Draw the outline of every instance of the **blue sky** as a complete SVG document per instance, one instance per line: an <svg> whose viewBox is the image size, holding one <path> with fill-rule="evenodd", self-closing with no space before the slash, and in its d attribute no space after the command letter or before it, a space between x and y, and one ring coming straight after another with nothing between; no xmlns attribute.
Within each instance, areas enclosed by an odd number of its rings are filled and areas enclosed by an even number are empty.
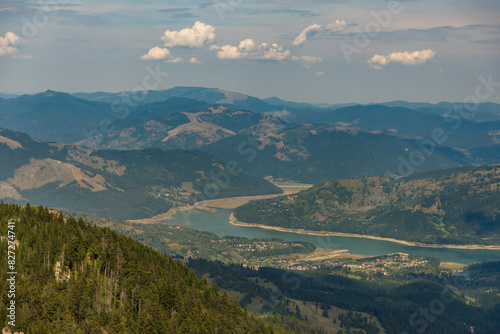
<svg viewBox="0 0 500 334"><path fill-rule="evenodd" d="M495 0L430 0L394 2L377 0L306 1L284 0L269 1L239 0L164 1L84 1L58 0L46 1L0 1L0 93L34 93L50 89L69 92L116 91L131 90L141 87L149 68L158 68L170 74L156 88L163 89L179 86L195 86L214 87L241 92L263 98L276 96L286 100L331 103L356 102L362 103L400 100L434 102L444 101L461 102L476 92L480 76L500 83L500 2ZM484 101L500 102L500 87L495 87Z"/></svg>

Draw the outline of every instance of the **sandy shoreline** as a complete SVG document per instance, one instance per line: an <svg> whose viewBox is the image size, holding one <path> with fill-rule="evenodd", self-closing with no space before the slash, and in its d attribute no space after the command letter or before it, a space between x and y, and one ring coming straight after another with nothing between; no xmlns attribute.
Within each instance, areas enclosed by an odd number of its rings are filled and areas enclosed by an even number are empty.
<svg viewBox="0 0 500 334"><path fill-rule="evenodd" d="M256 224L245 223L237 220L232 212L230 219L230 223L237 226L252 227L274 230L278 231L321 236L334 236L349 237L364 238L385 241L393 242L410 246L434 248L442 248L463 249L472 250L477 249L500 250L500 246L494 245L491 246L487 245L461 245L439 244L426 244L417 242L413 242L391 238L381 237L351 233L334 232L324 231L313 231L301 229L286 228Z"/></svg>
<svg viewBox="0 0 500 334"><path fill-rule="evenodd" d="M165 220L171 220L173 215L179 212L186 211L194 209L206 211L211 213L215 213L218 209L210 207L194 205L189 205L191 206L177 207L171 209L165 213L149 218L132 220L127 220L131 223L144 224L155 224Z"/></svg>
<svg viewBox="0 0 500 334"><path fill-rule="evenodd" d="M132 223L145 224L153 224L165 220L170 220L174 214L182 211L186 211L194 209L215 213L219 209L234 209L247 203L253 200L269 199L298 192L304 189L288 188L285 193L264 195L248 196L244 196L223 198L201 201L191 205L173 208L167 212L150 218L133 220L127 220Z"/></svg>

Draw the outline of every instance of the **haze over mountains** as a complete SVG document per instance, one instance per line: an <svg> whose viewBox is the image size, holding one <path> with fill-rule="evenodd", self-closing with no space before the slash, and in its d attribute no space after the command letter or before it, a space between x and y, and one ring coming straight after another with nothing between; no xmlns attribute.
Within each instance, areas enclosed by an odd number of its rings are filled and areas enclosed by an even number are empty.
<svg viewBox="0 0 500 334"><path fill-rule="evenodd" d="M81 95L49 91L0 100L0 199L5 203L30 203L124 220L146 218L208 199L239 196L279 194L283 191L271 182L290 180L317 184L308 190L263 201L253 201L234 210L235 217L245 222L320 232L346 232L426 243L499 246L499 167L482 165L500 163L500 124L496 104L480 104L474 114L455 104L430 105L399 102L388 105L323 106L250 98L246 95L211 89L182 87L171 91L116 94L100 93ZM398 332L408 328L408 319L418 310L441 298L449 271L443 272L438 260L417 258L408 260L425 263L425 267L409 267L401 262L396 275L381 281L382 273L361 273L333 263L333 258L310 267L318 269L309 276L275 268L253 269L207 261L210 255L200 251L198 260L188 262L197 272L238 298L241 304L265 318L255 318L197 278L188 269L106 229L93 228L83 222L70 219L60 228L62 216L41 208L21 207L0 203L0 221L25 211L31 220L22 222L21 242L36 241L41 257L22 247L20 272L29 271L34 257L45 275L24 275L19 285L22 296L46 300L71 300L58 306L61 310L78 310L57 321L43 315L49 303L23 303L40 306L26 311L33 316L22 323L23 328L47 327L106 328L167 328L194 332L192 328L226 328L230 331L277 333L323 333L323 329L346 329L345 333L358 333L357 327L367 333ZM498 263L479 265L475 273L469 269L462 279L469 287L456 293L444 314L429 325L430 332L470 333L471 326L479 333L489 333L498 325L498 316L497 287ZM158 239L177 249L186 249L186 256L192 255L190 248L169 234L170 224L151 224L147 228L127 222L96 218L147 245ZM167 286L155 286L149 271L137 273L137 281L130 280L130 272L123 271L128 262L136 269L138 261L155 272L180 272ZM237 239L206 236L208 243L228 255L220 241L238 244ZM263 261L289 262L275 256L275 249L266 249ZM111 315L99 324L88 324L86 318L99 318L99 312ZM45 291L52 291L55 285L62 289L58 297L45 298ZM190 243L200 243L200 231L189 231ZM209 306L217 323L203 320ZM301 289L289 288L287 276L300 283ZM266 301L277 299L276 309L266 309ZM96 314L94 305L109 305ZM171 304L172 291L181 303ZM57 240L45 236L49 231L59 236ZM139 298L138 291L151 291ZM473 295L478 305L468 303ZM34 228L42 233L37 241ZM23 278L35 277L32 284ZM368 260L380 262L385 257ZM473 282L466 275L476 275ZM178 322L176 312L184 318Z"/></svg>
<svg viewBox="0 0 500 334"><path fill-rule="evenodd" d="M73 142L78 138L82 139L93 133L88 128L108 128L108 124L98 124L103 119L113 121L141 117L156 117L183 112L192 112L213 107L223 106L233 111L247 111L280 117L285 120L290 120L320 124L329 124L365 130L386 131L403 136L408 135L415 137L429 136L429 132L435 128L440 127L454 133L458 137L465 132L478 138L468 145L451 138L447 146L464 148L493 145L499 141L494 131L498 129L500 118L500 105L493 103L481 103L472 107L461 103L450 103L444 102L435 104L398 101L361 106L352 104L329 105L289 102L276 98L260 99L239 93L212 88L194 87L176 87L162 91L153 91L108 93L102 92L69 94L51 91L33 95L23 95L18 97L0 100L2 127L25 132L38 139L45 140ZM65 122L67 128L80 127L75 134L66 133L60 129L56 132L58 136L45 135L35 128L49 129L49 120L53 122L52 129L57 130L57 126ZM71 124L74 115L79 115L80 124ZM197 105L193 102L189 103L186 99L194 100L207 103ZM19 122L22 116L25 122Z"/></svg>
<svg viewBox="0 0 500 334"><path fill-rule="evenodd" d="M172 193L176 201L191 201L210 181L209 175L225 171L228 161L242 170L217 196L263 194L277 192L276 188L260 178L267 176L310 183L339 179L410 174L414 172L456 167L498 163L500 148L500 105L489 103L479 104L472 114L461 104L440 103L436 105L398 101L374 105L317 105L284 101L277 98L260 99L242 94L213 88L193 87L177 87L163 91L107 93L102 92L69 94L50 90L43 93L0 99L0 128L11 130L2 132L0 147L10 162L3 162L2 197L18 201L34 200L38 203L75 209L92 208L92 212L121 218L129 214L134 217L151 216L174 205L163 198L158 200L158 193ZM157 181L145 180L150 163L167 173ZM36 185L24 186L23 178L43 175ZM163 167L159 161L185 161L186 165ZM48 166L54 163L64 167L60 175L54 175ZM74 157L69 152L85 152L86 158L75 164ZM126 203L131 200L148 203L133 210ZM244 189L249 182L257 186L254 190ZM110 209L116 205L126 210ZM194 152L169 150L199 150ZM179 171L189 171L179 177Z"/></svg>

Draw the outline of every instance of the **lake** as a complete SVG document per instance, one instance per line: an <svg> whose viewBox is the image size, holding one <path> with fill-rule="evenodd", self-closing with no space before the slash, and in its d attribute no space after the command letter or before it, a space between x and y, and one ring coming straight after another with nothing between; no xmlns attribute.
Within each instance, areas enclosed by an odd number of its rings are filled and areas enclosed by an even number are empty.
<svg viewBox="0 0 500 334"><path fill-rule="evenodd" d="M476 250L437 248L410 246L397 243L386 241L363 238L331 236L318 236L270 230L256 227L248 227L236 226L229 223L229 216L233 210L220 209L215 213L211 213L199 210L191 210L177 213L173 215L171 220L163 221L166 223L185 227L196 230L214 233L220 237L229 236L245 237L249 239L260 238L277 238L289 241L298 241L309 242L320 248L333 249L347 249L350 253L368 256L374 256L400 252L407 253L413 255L434 257L439 259L443 262L453 262L467 264L496 259L500 259L500 250Z"/></svg>

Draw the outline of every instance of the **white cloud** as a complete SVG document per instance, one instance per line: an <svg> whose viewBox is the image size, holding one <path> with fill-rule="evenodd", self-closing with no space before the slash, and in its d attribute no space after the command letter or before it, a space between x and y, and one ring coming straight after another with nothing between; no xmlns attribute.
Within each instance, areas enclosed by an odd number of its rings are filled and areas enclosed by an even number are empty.
<svg viewBox="0 0 500 334"><path fill-rule="evenodd" d="M378 70L391 63L399 63L405 65L421 65L429 62L435 55L437 53L430 49L427 50L418 51L410 52L406 51L402 52L395 52L390 54L386 56L382 55L375 55L366 62L373 68Z"/></svg>
<svg viewBox="0 0 500 334"><path fill-rule="evenodd" d="M221 48L217 53L217 57L220 59L237 59L242 58L243 54L239 51L238 47L229 45L226 45L221 47Z"/></svg>
<svg viewBox="0 0 500 334"><path fill-rule="evenodd" d="M313 24L303 30L299 35L295 37L294 42L293 40L292 45L296 46L301 44L305 42L307 39L307 37L311 37L322 30L322 26L318 24Z"/></svg>
<svg viewBox="0 0 500 334"><path fill-rule="evenodd" d="M18 44L19 40L19 36L12 32L7 32L4 37L0 37L0 56L11 55L18 53L18 49L14 46Z"/></svg>
<svg viewBox="0 0 500 334"><path fill-rule="evenodd" d="M189 59L189 63L196 64L198 64L202 62L199 60L197 59L199 58L193 57Z"/></svg>
<svg viewBox="0 0 500 334"><path fill-rule="evenodd" d="M239 44L238 48L241 50L248 52L254 51L257 47L254 40L250 39L246 39L242 41Z"/></svg>
<svg viewBox="0 0 500 334"><path fill-rule="evenodd" d="M183 62L182 58L175 58L167 48L176 47L180 47L199 48L207 46L210 51L216 52L217 58L225 60L233 60L238 59L252 61L272 61L281 62L289 60L300 61L304 67L311 67L311 64L319 63L323 61L322 57L307 56L291 57L291 51L287 48L276 43L263 43L259 44L250 38L243 39L235 45L229 44L220 46L214 43L215 39L215 29L213 26L197 21L192 28L186 28L179 31L166 30L162 39L163 43L163 47L155 47L149 50L148 54L142 56L142 60L156 59L167 59L166 61L172 63ZM346 26L345 21L336 21L327 25L313 25L305 29L296 39L297 43L301 44L308 38L318 32L330 32L342 29ZM201 63L194 54L190 56L189 63Z"/></svg>
<svg viewBox="0 0 500 334"><path fill-rule="evenodd" d="M298 46L302 44L307 40L320 33L326 33L330 34L336 32L346 29L347 25L346 20L337 20L329 24L323 26L318 24L311 25L303 30L300 34L296 36L292 43L293 46Z"/></svg>
<svg viewBox="0 0 500 334"><path fill-rule="evenodd" d="M154 47L149 50L149 52L141 57L142 60L156 60L165 59L171 56L170 51L166 48Z"/></svg>
<svg viewBox="0 0 500 334"><path fill-rule="evenodd" d="M164 36L161 38L164 43L164 47L179 47L200 48L206 45L212 44L215 38L215 29L213 26L197 21L192 28L186 28L179 31L171 31L169 30L165 31Z"/></svg>
<svg viewBox="0 0 500 334"><path fill-rule="evenodd" d="M258 48L258 52L257 59L280 61L286 60L289 56L290 54L289 50L287 50L275 43L274 43L270 45L266 43L262 43Z"/></svg>
<svg viewBox="0 0 500 334"><path fill-rule="evenodd" d="M257 46L254 41L250 39L247 39L240 42L238 46L227 45L223 46L218 50L217 55L218 59L236 59L259 60L282 61L288 59L290 55L290 51L275 43L271 44L263 43Z"/></svg>
<svg viewBox="0 0 500 334"><path fill-rule="evenodd" d="M337 20L325 26L325 31L330 32L330 33L344 30L347 26L347 22L344 20Z"/></svg>
<svg viewBox="0 0 500 334"><path fill-rule="evenodd" d="M324 76L325 74L323 73L325 72L320 71L316 72L316 76L320 77L318 76Z"/></svg>
<svg viewBox="0 0 500 334"><path fill-rule="evenodd" d="M183 58L179 57L171 59L170 59L165 62L169 63L181 63L183 62Z"/></svg>

